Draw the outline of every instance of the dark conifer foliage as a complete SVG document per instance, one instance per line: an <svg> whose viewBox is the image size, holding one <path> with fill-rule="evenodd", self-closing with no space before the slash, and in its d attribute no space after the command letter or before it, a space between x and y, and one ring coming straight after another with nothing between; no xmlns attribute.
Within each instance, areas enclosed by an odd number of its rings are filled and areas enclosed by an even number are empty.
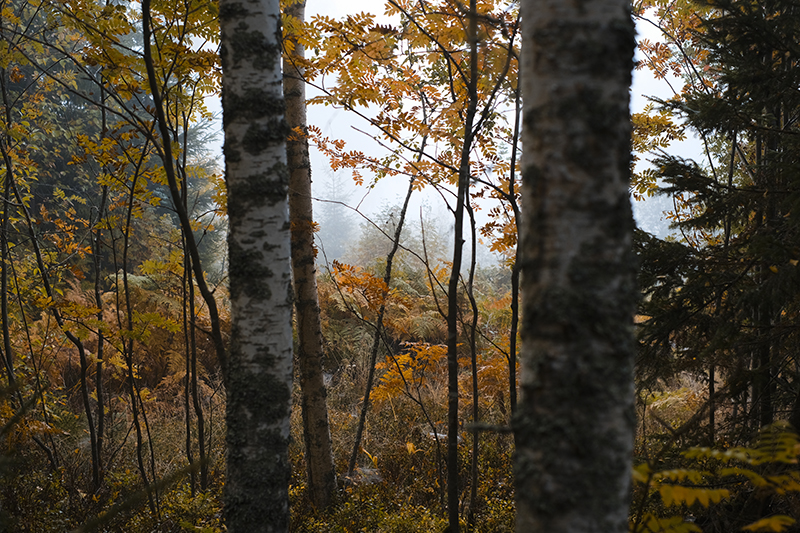
<svg viewBox="0 0 800 533"><path fill-rule="evenodd" d="M711 410L726 408L719 421L737 430L736 439L779 419L800 423L800 381L797 350L800 301L800 128L797 121L800 114L800 44L800 3L789 0L754 2L716 0L705 5L713 8L700 36L710 52L705 68L711 82L682 99L661 103L682 113L690 127L706 138L713 162L706 167L667 155L656 161L663 184L660 193L673 195L682 207L674 225L680 230L681 242L667 242L639 233L636 246L643 266L640 277L645 297L641 305L640 365L643 386L685 370L710 382ZM711 380L716 374L716 392ZM713 426L708 434L714 439Z"/></svg>

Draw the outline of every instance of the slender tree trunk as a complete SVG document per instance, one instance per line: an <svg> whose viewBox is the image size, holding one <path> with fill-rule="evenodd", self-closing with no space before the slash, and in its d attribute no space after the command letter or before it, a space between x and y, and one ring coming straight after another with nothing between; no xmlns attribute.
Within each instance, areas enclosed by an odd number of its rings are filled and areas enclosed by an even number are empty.
<svg viewBox="0 0 800 533"><path fill-rule="evenodd" d="M130 337L123 340L122 347L127 370L126 382L136 439L136 459L142 481L147 489L148 503L152 516L158 517L157 497L150 489L150 481L155 481L154 477L149 479L144 461L144 442L141 417L144 407L139 398L135 377L136 373L134 366L134 339ZM130 286L128 280L128 253L130 249L132 220L136 197L136 189L147 146L141 152L131 184L123 236L122 261L122 283L125 301L125 323L123 324L120 314L120 305L117 306L117 311L119 331L134 332L133 311Z"/></svg>
<svg viewBox="0 0 800 533"><path fill-rule="evenodd" d="M522 251L521 392L514 425L517 448L515 472L518 532L627 532L627 523L634 424L632 319L636 294L635 273L631 243L633 225L629 197L630 126L628 104L635 33L627 0L596 0L576 4L559 0L523 0L523 14L523 174Z"/></svg>
<svg viewBox="0 0 800 533"><path fill-rule="evenodd" d="M98 491L103 482L104 477L103 456L105 421L105 407L103 375L103 362L105 347L105 337L102 328L98 328L97 335L97 347L95 357L95 375L96 417L97 421L96 440L96 464L93 464L93 478L96 482L94 491ZM101 269L101 248L102 230L99 223L104 216L108 193L108 186L102 188L101 200L98 210L98 222L95 226L91 245L94 271L94 291L95 305L98 310L96 317L99 323L103 323L103 303L101 289L102 274Z"/></svg>
<svg viewBox="0 0 800 533"><path fill-rule="evenodd" d="M177 177L170 133L170 126L166 117L164 97L155 68L151 45L152 33L152 23L150 10L151 0L142 0L142 21L143 53L148 85L154 106L156 124L160 137L153 141L163 163L173 206L178 217L182 233L186 242L186 249L191 259L191 263L197 287L207 306L211 328L211 337L224 380L227 375L227 359L225 342L221 330L219 313L214 295L206 283L198 248L191 222ZM250 46L239 42L238 46Z"/></svg>
<svg viewBox="0 0 800 533"><path fill-rule="evenodd" d="M289 423L292 379L292 310L288 184L285 144L288 131L284 117L285 106L282 92L280 7L278 0L260 0L252 2L220 0L223 123L225 134L224 148L228 196L230 287L232 329L227 385L227 472L224 500L224 515L229 533L287 532L289 527L288 487L290 468L287 450L290 433Z"/></svg>
<svg viewBox="0 0 800 533"><path fill-rule="evenodd" d="M104 396L103 367L105 344L105 336L102 328L98 328L97 337L97 347L95 361L95 386L97 429L97 456L99 464L98 483L97 490L102 485L104 478L103 453L105 438L105 400ZM99 222L105 217L105 213L109 189L105 184L102 188L101 199L98 208L98 222L94 227L91 246L94 272L94 291L95 305L98 311L96 316L99 323L103 323L103 305L101 285L102 280L101 257L101 246L103 235L103 230ZM106 138L108 132L106 110L104 106L100 108L102 128L101 132L102 138ZM101 94L101 102L106 103L106 91L102 82L97 84Z"/></svg>
<svg viewBox="0 0 800 533"><path fill-rule="evenodd" d="M184 334L184 354L185 358L184 395L185 448L187 461L190 465L194 462L191 431L192 427L191 407L192 387L192 370L191 363L192 355L191 350L190 331L194 326L194 317L189 318L189 292L188 285L193 283L192 278L189 254L184 254L184 269L182 281L182 311ZM196 496L196 470L191 469L189 479L191 496Z"/></svg>
<svg viewBox="0 0 800 533"><path fill-rule="evenodd" d="M197 432L198 454L200 465L200 490L205 491L208 487L208 472L209 468L206 449L206 431L205 416L200 399L198 385L197 358L196 327L196 314L194 285L192 282L191 276L189 276L188 283L190 328L188 337L190 349L190 362L189 367L191 378L191 391L193 407L197 422Z"/></svg>
<svg viewBox="0 0 800 533"><path fill-rule="evenodd" d="M92 482L91 491L96 492L100 486L100 477L101 461L98 448L94 417L92 410L89 386L89 363L86 351L81 343L79 347L80 381L81 395L85 414L87 419L92 461Z"/></svg>
<svg viewBox="0 0 800 533"><path fill-rule="evenodd" d="M796 379L793 382L795 390L794 392L795 396L794 401L790 412L788 420L794 429L795 432L800 432L800 380Z"/></svg>
<svg viewBox="0 0 800 533"><path fill-rule="evenodd" d="M447 480L448 532L455 533L460 532L459 511L459 498L460 494L459 479L458 448L459 421L458 350L458 289L463 252L463 228L465 205L469 200L470 168L470 155L473 139L473 127L478 105L477 84L478 75L477 32L477 13L476 0L470 0L469 11L469 23L467 31L467 41L470 47L470 67L467 88L469 96L465 117L464 136L459 167L456 206L454 212L454 244L452 266L448 287L447 343L448 401Z"/></svg>
<svg viewBox="0 0 800 533"><path fill-rule="evenodd" d="M480 432L476 426L480 423L479 400L477 331L479 317L479 311L474 294L474 282L477 263L477 237L475 216L472 208L468 202L466 206L470 221L471 249L469 276L466 291L470 304L472 315L468 328L467 334L469 338L471 369L472 393L472 422L476 427L472 432L472 443L470 477L470 487L469 510L467 518L468 531L475 531L475 511L477 507L478 493L480 442Z"/></svg>
<svg viewBox="0 0 800 533"><path fill-rule="evenodd" d="M515 116L514 131L512 143L510 175L509 180L509 195L508 200L514 212L517 230L517 244L515 248L515 256L511 274L511 323L509 337L509 409L511 414L515 413L517 405L517 343L519 316L520 248L520 238L519 234L521 221L520 210L516 195L517 191L516 166L518 155L518 143L520 136L521 103L520 90L518 85L515 95Z"/></svg>
<svg viewBox="0 0 800 533"><path fill-rule="evenodd" d="M772 354L773 348L771 344L770 334L769 315L764 311L763 307L769 304L762 303L758 311L762 326L759 333L758 362L756 377L759 421L759 426L763 428L771 424L775 421L774 417L773 394L774 390L773 375L773 358Z"/></svg>
<svg viewBox="0 0 800 533"><path fill-rule="evenodd" d="M293 48L284 55L284 75L283 79L287 124L293 131L287 141L287 161L290 173L289 192L289 203L291 226L292 262L298 343L296 358L299 374L308 488L314 505L320 509L327 506L336 488L336 480L327 407L327 395L322 368L324 350L315 266L314 227L311 192L311 173L307 133L304 70L300 65L304 57L304 48L293 35L286 35L286 41ZM305 0L299 0L286 7L285 14L304 22Z"/></svg>
<svg viewBox="0 0 800 533"><path fill-rule="evenodd" d="M199 396L197 366L196 321L197 316L195 302L195 286L192 276L192 254L188 251L186 237L182 242L187 271L186 275L188 295L188 312L189 322L186 336L187 354L187 376L189 389L191 393L192 403L197 422L197 439L200 480L200 491L206 491L208 484L208 464L206 452L205 418ZM190 121L185 112L182 113L183 147L181 164L177 168L181 175L181 192L184 210L189 213L188 192L187 158L188 152L188 135L190 128ZM194 491L194 468L192 474L192 491Z"/></svg>
<svg viewBox="0 0 800 533"><path fill-rule="evenodd" d="M5 146L4 138L0 143L2 143L2 152L6 165L5 172L2 220L0 222L0 319L2 323L3 347L4 364L9 387L15 386L16 381L13 354L11 343L9 323L8 296L9 285L8 280L8 266L9 256L8 251L9 209L11 189L11 181L10 177L11 169Z"/></svg>
<svg viewBox="0 0 800 533"><path fill-rule="evenodd" d="M370 397L374 382L376 363L383 332L383 322L386 309L386 304L385 300L388 296L388 292L380 296L384 299L379 308L376 320L374 336L370 354L368 375L354 442L348 465L347 476L352 477L355 469L370 403ZM392 278L393 260L400 246L400 242L409 204L414 188L414 179L412 178L409 183L404 202L400 212L399 218L392 241L392 247L387 255L383 280L384 286L388 289Z"/></svg>

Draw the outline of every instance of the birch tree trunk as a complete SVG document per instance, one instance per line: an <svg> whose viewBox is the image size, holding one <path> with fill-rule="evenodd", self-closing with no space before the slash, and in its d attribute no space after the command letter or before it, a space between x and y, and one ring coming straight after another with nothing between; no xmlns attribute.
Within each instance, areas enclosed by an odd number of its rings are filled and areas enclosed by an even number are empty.
<svg viewBox="0 0 800 533"><path fill-rule="evenodd" d="M227 474L225 488L224 516L229 533L288 532L288 487L290 468L287 452L292 376L291 281L288 206L288 176L285 151L286 127L282 89L279 0L260 0L249 2L220 0L221 54L223 73L222 96L229 225L230 290L232 325L227 388Z"/></svg>
<svg viewBox="0 0 800 533"><path fill-rule="evenodd" d="M518 532L626 532L634 424L632 319L636 293L631 238L633 226L628 190L630 151L629 91L634 43L634 31L626 0L594 0L574 2L559 0L523 0L523 124L522 303L521 395L514 424L517 449L515 468Z"/></svg>
<svg viewBox="0 0 800 533"><path fill-rule="evenodd" d="M304 57L304 46L297 41L296 36L286 35L286 41L292 45L284 57L284 92L287 108L286 115L288 126L294 131L299 130L303 135L291 134L287 141L287 157L289 172L289 203L291 223L292 263L298 341L296 358L300 382L301 406L308 487L312 501L317 508L326 508L336 488L336 481L327 408L327 396L322 369L324 350L316 278L311 189L311 173L307 132L305 84L301 63ZM298 0L285 7L285 14L303 23L306 0Z"/></svg>

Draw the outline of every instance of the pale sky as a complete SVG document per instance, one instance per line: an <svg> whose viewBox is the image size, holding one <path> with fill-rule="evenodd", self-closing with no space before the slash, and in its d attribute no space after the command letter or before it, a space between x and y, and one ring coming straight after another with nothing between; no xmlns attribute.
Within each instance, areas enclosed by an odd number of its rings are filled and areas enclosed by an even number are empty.
<svg viewBox="0 0 800 533"><path fill-rule="evenodd" d="M371 131L370 126L363 120L346 111L323 106L310 106L308 112L309 123L318 126L326 136L347 140L349 148L356 149L369 153L382 153L386 151L358 130ZM350 202L368 216L388 203L393 204L401 203L407 184L406 180L394 181L384 180L371 190L353 186ZM307 6L307 20L315 14L337 17L362 11L380 11L379 23L390 22L383 15L382 3L366 0L309 0ZM647 103L645 96L667 98L672 95L669 85L662 80L654 80L647 70L635 71L631 94L631 111L641 110ZM669 200L663 198L633 203L634 213L640 226L650 232L665 236L667 229L661 212L671 207ZM326 177L331 173L326 158L312 149L312 170L314 178L314 194L320 197L324 195ZM427 195L417 200L410 212L418 214L421 201L427 203L450 224L445 207L435 195ZM670 152L676 152L685 157L700 155L697 139L689 139L670 148ZM637 30L652 41L660 39L657 31L650 26L639 24ZM219 101L208 103L213 110L219 110ZM217 153L221 153L221 136L218 145L214 148Z"/></svg>
<svg viewBox="0 0 800 533"><path fill-rule="evenodd" d="M354 128L371 131L368 124L346 111L320 106L309 106L309 123L318 125L328 137L345 139L350 146L368 153L380 153L384 150ZM399 204L405 191L406 183L394 183L387 180L381 182L372 190L358 190L351 198L354 205L359 205L366 214L376 210L387 202ZM655 198L644 202L633 202L634 214L639 225L647 231L664 236L669 232L661 212L672 207L669 198ZM635 72L631 94L631 111L640 111L648 102L645 96L664 98L672 96L671 87L663 80L655 80L646 69ZM312 0L307 3L307 16L310 20L314 12L336 18L361 11L377 11L374 6L383 5L365 0L334 0L321 2ZM312 156L316 187L315 194L322 196L325 177L329 172L325 158L317 154ZM698 140L689 139L681 143L675 143L674 150L685 157L697 155ZM652 41L661 40L658 32L651 26L639 24L636 30ZM426 195L427 201L437 206L437 199L430 195ZM442 210L442 216L446 216L443 205L439 205L436 209ZM678 87L682 85L672 78L673 86ZM413 207L411 213L418 211L418 207ZM387 19L378 22L387 23Z"/></svg>

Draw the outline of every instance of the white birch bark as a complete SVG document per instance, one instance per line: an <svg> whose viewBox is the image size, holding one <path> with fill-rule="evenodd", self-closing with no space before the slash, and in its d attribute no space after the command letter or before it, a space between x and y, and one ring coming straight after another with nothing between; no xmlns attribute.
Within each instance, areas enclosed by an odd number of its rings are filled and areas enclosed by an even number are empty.
<svg viewBox="0 0 800 533"><path fill-rule="evenodd" d="M515 468L518 532L626 532L634 422L632 375L633 351L632 324L635 296L635 272L631 249L632 219L628 192L630 145L628 98L635 35L626 0L523 0L523 141L522 286L521 396L514 424L517 449Z"/></svg>
<svg viewBox="0 0 800 533"><path fill-rule="evenodd" d="M288 486L290 467L287 454L292 372L291 286L288 205L288 173L286 167L284 105L282 89L279 0L238 1L220 0L220 19L222 38L224 149L228 198L230 275L232 326L227 389L227 436L228 456L224 514L229 533L288 532Z"/></svg>

